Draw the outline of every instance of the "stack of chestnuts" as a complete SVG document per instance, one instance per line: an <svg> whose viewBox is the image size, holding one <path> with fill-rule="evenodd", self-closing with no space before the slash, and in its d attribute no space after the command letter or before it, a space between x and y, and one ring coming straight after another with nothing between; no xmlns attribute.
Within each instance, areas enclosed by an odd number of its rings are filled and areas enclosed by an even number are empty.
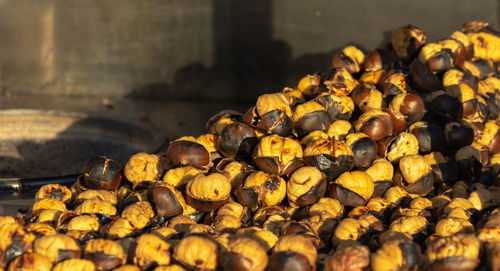
<svg viewBox="0 0 500 271"><path fill-rule="evenodd" d="M220 112L208 120L205 134L198 137L186 136L171 142L166 152L153 154L141 153L133 155L123 167L106 157L97 157L88 161L76 183L70 188L55 184L43 186L36 195L31 217L0 217L0 270L138 270L171 271L176 270L417 270L500 270L500 78L500 35L485 22L473 21L439 42L428 42L423 31L412 24L396 29L388 46L366 53L353 46L348 46L334 55L331 68L324 72L308 75L300 79L296 87L258 97L256 104L245 113L228 110Z"/></svg>

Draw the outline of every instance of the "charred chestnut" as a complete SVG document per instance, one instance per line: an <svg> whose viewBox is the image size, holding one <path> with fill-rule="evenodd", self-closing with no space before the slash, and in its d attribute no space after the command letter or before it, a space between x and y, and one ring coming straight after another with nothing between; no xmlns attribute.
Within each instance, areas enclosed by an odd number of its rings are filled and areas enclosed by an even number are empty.
<svg viewBox="0 0 500 271"><path fill-rule="evenodd" d="M297 140L281 137L277 135L271 135L262 138L257 146L253 156L253 159L256 165L262 170L268 173L279 175L289 174L299 167L303 165L303 163L300 159L302 158L303 154L302 148Z"/></svg>
<svg viewBox="0 0 500 271"><path fill-rule="evenodd" d="M218 250L217 243L207 238L200 236L192 235L183 238L177 245L174 249L174 257L177 261L190 268L201 270L215 270L218 266Z"/></svg>
<svg viewBox="0 0 500 271"><path fill-rule="evenodd" d="M377 145L370 137L363 133L355 133L351 134L348 134L346 138L346 142L349 147L352 151L354 156L354 167L359 168L364 168L368 167L375 158L377 154Z"/></svg>
<svg viewBox="0 0 500 271"><path fill-rule="evenodd" d="M338 96L346 96L350 94L359 83L356 79L354 79L347 69L343 68L332 68L322 74L322 82L326 87L331 92Z"/></svg>
<svg viewBox="0 0 500 271"><path fill-rule="evenodd" d="M78 179L78 184L82 190L89 189L99 189L115 191L120 184L122 176L121 173L121 166L117 163L109 158L103 157L94 157L86 162L83 168L82 175Z"/></svg>
<svg viewBox="0 0 500 271"><path fill-rule="evenodd" d="M292 205L305 206L315 203L318 199L322 197L326 190L326 179L324 174L315 167L306 166L300 168L292 173L287 184L287 197L289 201Z"/></svg>
<svg viewBox="0 0 500 271"><path fill-rule="evenodd" d="M251 108L244 116L244 122L257 128L265 131L268 133L276 134L282 136L289 136L293 129L292 112L288 99L286 95L282 93L275 93L273 94L265 94L260 96L257 100L256 106Z"/></svg>
<svg viewBox="0 0 500 271"><path fill-rule="evenodd" d="M262 171L258 171L251 174L246 178L242 187L234 192L240 204L248 207L253 210L260 206L264 207L278 204L286 197L286 183L284 179L274 174L268 174Z"/></svg>
<svg viewBox="0 0 500 271"><path fill-rule="evenodd" d="M351 95L353 101L359 108L362 112L366 112L372 109L382 110L383 102L383 97L381 92L377 90L375 86L371 84L362 84L355 88Z"/></svg>
<svg viewBox="0 0 500 271"><path fill-rule="evenodd" d="M428 153L434 151L439 151L444 150L445 144L445 136L443 131L441 127L437 125L431 123L421 122L417 122L409 127L409 132L413 134L417 138L419 146L418 145L420 153Z"/></svg>
<svg viewBox="0 0 500 271"><path fill-rule="evenodd" d="M6 264L15 257L16 257L26 252L30 249L35 238L34 234L26 231L22 226L16 223L8 223L0 225L0 268L6 267Z"/></svg>
<svg viewBox="0 0 500 271"><path fill-rule="evenodd" d="M367 201L371 198L374 190L374 183L372 179L369 175L364 172L360 171L344 172L332 183L330 185L328 193L330 197L338 199L341 204L348 206L356 206L365 205Z"/></svg>
<svg viewBox="0 0 500 271"><path fill-rule="evenodd" d="M231 184L229 180L226 176L219 173L212 173L206 176L202 174L197 176L187 184L186 189L187 203L200 211L208 211L217 209L230 200Z"/></svg>
<svg viewBox="0 0 500 271"><path fill-rule="evenodd" d="M448 48L444 48L441 44L437 43L428 43L422 47L418 56L419 60L423 63L427 65L431 71L436 72L442 72L450 69L454 67L454 55L452 51Z"/></svg>
<svg viewBox="0 0 500 271"><path fill-rule="evenodd" d="M426 42L426 37L423 31L417 27L413 25L409 25L398 28L392 34L392 47L399 58L403 60L407 60L414 57L419 48Z"/></svg>
<svg viewBox="0 0 500 271"><path fill-rule="evenodd" d="M48 198L56 199L65 203L69 203L69 202L72 198L72 194L70 190L66 187L59 184L48 184L41 187L35 196L35 201Z"/></svg>
<svg viewBox="0 0 500 271"><path fill-rule="evenodd" d="M436 91L427 96L426 100L428 104L428 108L433 115L433 120L440 124L448 123L447 122L460 119L462 116L463 111L463 107L458 99L452 96L447 94L443 91Z"/></svg>
<svg viewBox="0 0 500 271"><path fill-rule="evenodd" d="M382 111L378 110L371 110L362 114L359 118L355 123L354 126L357 132L363 133L369 136L373 141L377 141L387 136L392 135L393 131L393 124L390 115Z"/></svg>
<svg viewBox="0 0 500 271"><path fill-rule="evenodd" d="M361 69L363 65L365 57L364 53L353 45L351 45L344 48L340 51L335 54L332 61L332 68L345 68L350 74L358 73Z"/></svg>
<svg viewBox="0 0 500 271"><path fill-rule="evenodd" d="M265 271L268 261L268 257L264 248L256 241L249 238L241 237L230 241L227 247L227 251L222 252L220 256L220 261L222 270L232 270L241 271L250 270Z"/></svg>

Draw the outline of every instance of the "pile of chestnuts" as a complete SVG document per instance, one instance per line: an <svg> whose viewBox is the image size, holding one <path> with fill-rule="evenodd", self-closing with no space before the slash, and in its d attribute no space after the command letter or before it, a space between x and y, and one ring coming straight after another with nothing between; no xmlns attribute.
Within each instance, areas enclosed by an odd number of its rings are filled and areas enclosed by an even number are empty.
<svg viewBox="0 0 500 271"><path fill-rule="evenodd" d="M198 137L186 136L172 141L166 151L154 154L140 153L133 155L123 167L106 157L89 159L75 184L69 188L57 184L45 185L37 193L30 217L0 216L0 270L170 270L329 270L500 270L500 78L500 35L485 22L473 21L439 42L428 42L423 31L411 24L394 30L389 46L366 53L353 46L348 46L334 55L330 70L301 77L296 87L258 97L256 104L245 113L228 110L220 112L208 120L205 134Z"/></svg>

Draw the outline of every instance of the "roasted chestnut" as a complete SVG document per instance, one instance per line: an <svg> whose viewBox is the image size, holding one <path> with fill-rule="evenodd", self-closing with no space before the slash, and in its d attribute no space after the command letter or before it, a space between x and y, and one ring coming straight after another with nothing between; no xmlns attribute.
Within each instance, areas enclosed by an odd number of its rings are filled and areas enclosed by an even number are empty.
<svg viewBox="0 0 500 271"><path fill-rule="evenodd" d="M32 244L35 238L34 234L26 231L22 226L16 223L6 223L0 225L0 268L6 267L6 264L15 257L16 257L26 252L31 249Z"/></svg>
<svg viewBox="0 0 500 271"><path fill-rule="evenodd" d="M252 239L244 237L240 237L230 241L227 246L227 250L220 254L220 261L222 270L235 270L239 271L250 270L265 271L268 261L268 257L264 248L256 241Z"/></svg>
<svg viewBox="0 0 500 271"><path fill-rule="evenodd" d="M428 43L421 47L418 57L420 61L428 66L431 71L439 73L450 69L454 67L454 55L452 51L448 48L443 47L442 44L436 43Z"/></svg>
<svg viewBox="0 0 500 271"><path fill-rule="evenodd" d="M97 268L93 262L89 260L83 259L70 259L63 261L56 264L52 270L55 271L65 271L69 270L82 271L93 271L97 270Z"/></svg>
<svg viewBox="0 0 500 271"><path fill-rule="evenodd" d="M425 107L423 101L418 94L412 93L408 93L406 94L399 94L394 97L391 101L389 105L388 112L392 119L393 127L395 132L402 132L408 129L410 125L422 119L424 115L425 111Z"/></svg>
<svg viewBox="0 0 500 271"><path fill-rule="evenodd" d="M397 57L394 53L385 49L375 49L366 57L364 67L365 71L375 71L384 70L388 71L393 69L397 69L401 67L401 63Z"/></svg>
<svg viewBox="0 0 500 271"><path fill-rule="evenodd" d="M316 268L317 251L312 242L302 235L287 235L280 238L274 247L272 255L269 262L268 269L272 271L285 270L315 270Z"/></svg>
<svg viewBox="0 0 500 271"><path fill-rule="evenodd" d="M428 270L459 270L463 271L474 270L479 264L480 241L473 235L464 234L460 234L444 238L438 238L435 240L428 242L426 252L426 256L429 263Z"/></svg>
<svg viewBox="0 0 500 271"><path fill-rule="evenodd" d="M428 103L428 107L433 116L434 121L439 124L444 124L450 121L461 119L463 111L463 107L459 100L453 96L449 95L443 91L434 91L426 97L426 102Z"/></svg>
<svg viewBox="0 0 500 271"><path fill-rule="evenodd" d="M408 128L409 132L413 134L417 138L419 146L419 152L424 154L429 153L433 151L439 151L444 150L445 146L445 136L443 131L441 127L437 125L431 123L423 122L416 122Z"/></svg>
<svg viewBox="0 0 500 271"><path fill-rule="evenodd" d="M247 163L242 161L234 161L223 159L217 164L215 168L216 172L220 173L227 176L231 182L232 190L234 190L241 186L245 178L249 174L253 171L253 167Z"/></svg>
<svg viewBox="0 0 500 271"><path fill-rule="evenodd" d="M177 245L174 249L174 257L177 261L190 268L201 270L215 270L218 266L218 250L217 243L207 238L201 236L191 235L183 238Z"/></svg>
<svg viewBox="0 0 500 271"><path fill-rule="evenodd" d="M474 234L474 226L468 220L461 218L451 217L447 217L439 220L435 227L435 234L436 234L442 237L446 237L461 233L467 233Z"/></svg>
<svg viewBox="0 0 500 271"><path fill-rule="evenodd" d="M196 141L196 139L192 137L182 137L174 141L170 142L166 155L166 157L172 165L179 167L180 166L193 166L197 168L204 169L208 168L211 164L211 155L208 149L203 145ZM162 173L163 173L159 163L155 165L156 159L146 164L147 165L151 163L150 167L146 167L144 164L142 167L150 170L151 171L150 175L148 179L153 180L157 180ZM158 159L158 163L160 162Z"/></svg>
<svg viewBox="0 0 500 271"><path fill-rule="evenodd" d="M293 129L292 112L288 97L282 93L275 93L273 94L266 94L262 95L257 99L256 106L251 108L244 116L244 122L268 133L276 134L282 136L289 136Z"/></svg>
<svg viewBox="0 0 500 271"><path fill-rule="evenodd" d="M379 88L383 95L384 101L390 101L395 95L402 94L406 94L408 91L408 86L406 78L406 75L401 72L393 70L389 72L381 79L379 84Z"/></svg>
<svg viewBox="0 0 500 271"><path fill-rule="evenodd" d="M402 187L407 191L412 194L426 195L428 193L433 189L433 173L431 167L425 158L419 155L405 155L399 162L399 169L394 175L393 180L395 184Z"/></svg>
<svg viewBox="0 0 500 271"><path fill-rule="evenodd" d="M66 259L75 258L80 258L81 250L80 246L76 240L66 235L60 234L56 234L54 235L49 235L41 237L35 240L33 247L33 251L36 253L46 257L49 261L54 262L58 262Z"/></svg>
<svg viewBox="0 0 500 271"><path fill-rule="evenodd" d="M4 270L31 270L48 271L52 270L53 263L46 257L42 255L35 253L26 253L13 259L9 265L9 268Z"/></svg>
<svg viewBox="0 0 500 271"><path fill-rule="evenodd" d="M304 162L309 165L316 167L324 173L329 180L333 179L342 173L351 170L354 164L354 155L352 151L346 143L341 141L336 141L333 139L319 139L312 142L305 147L303 155L304 155Z"/></svg>
<svg viewBox="0 0 500 271"><path fill-rule="evenodd" d="M184 207L186 204L181 192L165 182L155 182L148 190L148 199L154 204L155 208L157 214L168 218L182 214L184 210Z"/></svg>
<svg viewBox="0 0 500 271"><path fill-rule="evenodd" d="M134 186L134 187L146 184L149 184L158 180L163 172L163 166L161 161L160 156L153 154L141 153L137 153L130 158L124 168L124 174L128 181L130 181Z"/></svg>
<svg viewBox="0 0 500 271"><path fill-rule="evenodd" d="M130 221L125 218L119 218L112 220L105 228L105 233L107 237L112 238L123 238L129 236L133 234L135 230L134 226Z"/></svg>
<svg viewBox="0 0 500 271"><path fill-rule="evenodd" d="M325 175L315 167L304 166L292 173L287 184L286 193L287 191L287 198L291 205L305 206L310 205L314 203L320 198L324 195L327 186L326 179Z"/></svg>
<svg viewBox="0 0 500 271"><path fill-rule="evenodd" d="M413 58L419 49L426 41L426 37L423 31L417 27L413 25L408 25L399 28L395 30L392 34L392 47L396 54L399 58L405 61L409 59Z"/></svg>
<svg viewBox="0 0 500 271"><path fill-rule="evenodd" d="M264 207L278 204L286 197L286 183L284 179L274 174L268 174L262 171L251 173L245 180L243 186L235 191L236 197L241 204L248 207L253 210L260 206Z"/></svg>
<svg viewBox="0 0 500 271"><path fill-rule="evenodd" d="M167 170L164 176L163 177L163 181L173 186L178 187L185 185L197 175L202 173L203 171L199 169L192 166L186 166L184 167L183 167L174 168Z"/></svg>
<svg viewBox="0 0 500 271"><path fill-rule="evenodd" d="M352 151L354 156L354 167L359 168L364 168L368 167L375 158L377 154L377 146L375 142L370 137L363 133L354 133L352 134L348 134L346 138L346 142L349 147Z"/></svg>
<svg viewBox="0 0 500 271"><path fill-rule="evenodd" d="M357 219L351 218L345 218L339 222L334 231L332 238L332 244L337 245L343 241L348 240L352 240L356 241L361 240L366 231L360 224Z"/></svg>
<svg viewBox="0 0 500 271"><path fill-rule="evenodd" d="M332 138L338 141L345 141L347 135L354 132L354 129L351 124L347 121L343 120L336 120L331 124L327 132L327 135Z"/></svg>
<svg viewBox="0 0 500 271"><path fill-rule="evenodd" d="M324 131L328 130L330 122L329 116L325 108L318 103L314 101L310 101L305 103L297 105L293 113L292 118L294 125L294 130L298 137L301 137L309 133L309 132L317 130Z"/></svg>
<svg viewBox="0 0 500 271"><path fill-rule="evenodd" d="M478 143L487 148L490 154L491 153L492 154L500 152L500 124L498 120L497 121L493 120L488 120L484 125L484 131L479 140L478 139Z"/></svg>
<svg viewBox="0 0 500 271"><path fill-rule="evenodd" d="M423 240L426 236L429 225L429 221L425 217L421 216L403 216L396 219L390 224L389 229L390 230L403 233L412 239L418 242Z"/></svg>
<svg viewBox="0 0 500 271"><path fill-rule="evenodd" d="M341 174L334 182L330 184L328 193L330 197L338 199L341 204L348 206L356 206L365 205L367 201L371 198L374 190L374 183L372 179L369 175L362 171L353 171L351 172L346 172Z"/></svg>
<svg viewBox="0 0 500 271"><path fill-rule="evenodd" d="M42 199L50 198L58 200L68 204L71 199L72 199L72 194L70 190L66 187L59 184L49 184L42 186L36 194L35 197L35 201L38 201Z"/></svg>
<svg viewBox="0 0 500 271"><path fill-rule="evenodd" d="M380 248L371 255L371 267L373 271L388 270L418 270L422 268L421 259L421 254L420 249L416 243L406 239L397 237L392 241L389 237L387 241L384 241ZM385 233L393 233L389 231ZM381 239L385 238L383 235Z"/></svg>
<svg viewBox="0 0 500 271"><path fill-rule="evenodd" d="M253 156L253 159L256 165L262 170L271 174L282 175L289 174L304 164L301 160L303 152L299 142L293 139L281 137L277 135L271 135L262 138L257 146Z"/></svg>
<svg viewBox="0 0 500 271"><path fill-rule="evenodd" d="M242 114L236 111L232 110L224 110L219 112L213 116L207 121L206 126L206 130L208 133L220 135L224 127L234 122L241 122L243 118Z"/></svg>
<svg viewBox="0 0 500 271"><path fill-rule="evenodd" d="M307 75L301 78L296 88L298 90L305 96L308 97L316 96L319 92L319 87L321 82L321 78L318 74L314 74L312 75Z"/></svg>
<svg viewBox="0 0 500 271"><path fill-rule="evenodd" d="M371 177L374 182L374 188L373 197L381 197L385 192L392 184L393 172L393 168L392 164L388 161L384 159L378 159L373 162L372 166L365 170L365 173Z"/></svg>
<svg viewBox="0 0 500 271"><path fill-rule="evenodd" d="M224 157L234 158L241 159L245 159L250 158L256 145L258 141L254 128L244 123L234 122L234 123L227 125L222 131L216 143L217 149Z"/></svg>
<svg viewBox="0 0 500 271"><path fill-rule="evenodd" d="M364 62L365 56L363 52L354 46L351 45L344 48L340 51L335 54L332 61L332 68L345 68L348 72L352 74L360 72Z"/></svg>
<svg viewBox="0 0 500 271"><path fill-rule="evenodd" d="M120 217L125 218L134 226L134 228L139 230L142 229L148 225L150 221L155 215L154 211L151 204L147 201L139 201L128 205L122 212Z"/></svg>
<svg viewBox="0 0 500 271"><path fill-rule="evenodd" d="M79 188L83 190L88 189L99 189L115 191L120 184L122 176L121 173L121 166L117 163L109 158L103 157L94 157L87 161L84 165L82 175L78 179Z"/></svg>
<svg viewBox="0 0 500 271"><path fill-rule="evenodd" d="M39 214L44 210L50 209L55 210L59 210L57 211L63 212L67 210L65 203L56 199L50 198L47 198L36 201L33 206L32 211L33 216L37 216Z"/></svg>
<svg viewBox="0 0 500 271"><path fill-rule="evenodd" d="M321 77L322 78L322 82L327 89L333 93L338 96L346 96L350 94L359 83L356 79L354 79L347 69L340 67L342 68L332 68L323 73Z"/></svg>
<svg viewBox="0 0 500 271"><path fill-rule="evenodd" d="M109 270L119 266L126 263L126 255L122 247L118 242L110 240L102 239L93 239L88 241L85 247L83 256L84 258L93 262L99 270Z"/></svg>
<svg viewBox="0 0 500 271"><path fill-rule="evenodd" d="M371 84L362 84L355 88L351 95L351 97L356 105L357 105L362 112L366 112L373 109L381 110L383 105L383 97L381 92L377 90L375 86Z"/></svg>
<svg viewBox="0 0 500 271"><path fill-rule="evenodd" d="M363 133L370 137L373 141L377 141L387 136L392 135L393 131L393 124L390 115L380 110L373 109L364 113L363 113L355 123L354 126L357 132Z"/></svg>
<svg viewBox="0 0 500 271"><path fill-rule="evenodd" d="M342 242L337 248L334 254L327 259L324 270L327 271L360 271L364 270L369 267L370 263L370 251L368 247L362 245L357 242Z"/></svg>
<svg viewBox="0 0 500 271"><path fill-rule="evenodd" d="M396 136L386 137L385 139L378 142L378 151L380 156L384 157L388 160L393 163L397 163L403 157L407 155L413 155L418 154L419 150L419 146L418 139L414 135L410 133L402 132Z"/></svg>
<svg viewBox="0 0 500 271"><path fill-rule="evenodd" d="M89 189L78 194L74 202L77 204L79 204L83 202L88 199L93 199L95 198L108 202L114 206L116 206L118 202L117 198L114 192L109 191L105 190L97 190Z"/></svg>
<svg viewBox="0 0 500 271"><path fill-rule="evenodd" d="M166 265L170 264L171 258L170 245L159 237L153 234L143 234L137 238L135 242L131 247L129 251L129 257L131 257L134 264L138 266L143 270L146 270L154 266L161 265Z"/></svg>
<svg viewBox="0 0 500 271"><path fill-rule="evenodd" d="M197 176L187 184L186 189L187 203L200 211L208 211L217 209L230 200L231 184L229 180L226 176L219 173L212 173L208 175L201 174Z"/></svg>
<svg viewBox="0 0 500 271"><path fill-rule="evenodd" d="M478 102L476 96L475 90L471 88L468 84L464 83L460 83L457 85L453 85L446 87L445 92L449 95L458 99L462 104L462 117L469 117L475 114L478 106Z"/></svg>

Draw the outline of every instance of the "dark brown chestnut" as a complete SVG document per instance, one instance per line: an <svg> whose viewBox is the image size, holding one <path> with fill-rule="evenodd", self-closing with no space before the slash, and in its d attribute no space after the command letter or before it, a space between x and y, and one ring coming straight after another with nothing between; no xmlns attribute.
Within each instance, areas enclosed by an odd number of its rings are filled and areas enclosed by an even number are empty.
<svg viewBox="0 0 500 271"><path fill-rule="evenodd" d="M419 146L419 152L424 154L429 153L435 151L441 151L445 149L445 144L446 144L444 132L440 126L431 123L423 122L417 122L412 125L408 129L410 133L411 133L417 138Z"/></svg>
<svg viewBox="0 0 500 271"><path fill-rule="evenodd" d="M154 204L155 208L157 214L168 218L182 214L184 210L185 202L184 198L181 193L172 186L164 182L155 182L148 190L148 199Z"/></svg>
<svg viewBox="0 0 500 271"><path fill-rule="evenodd" d="M441 82L439 78L424 64L417 58L409 65L409 83L412 88L418 91L427 93L435 91L441 89Z"/></svg>
<svg viewBox="0 0 500 271"><path fill-rule="evenodd" d="M419 60L427 65L431 71L438 73L443 72L450 69L454 67L454 55L452 51L448 48L444 48L441 44L435 43L426 43L421 49L418 56Z"/></svg>
<svg viewBox="0 0 500 271"><path fill-rule="evenodd" d="M357 132L363 133L369 136L373 141L377 141L387 136L392 135L393 131L393 125L392 120L390 115L380 110L373 109L364 113L363 113L355 123L354 126Z"/></svg>
<svg viewBox="0 0 500 271"><path fill-rule="evenodd" d="M78 180L79 185L82 190L87 189L99 189L110 190L115 191L120 184L122 175L121 174L121 166L117 163L110 159L105 157L94 157L87 161L84 166L82 174Z"/></svg>
<svg viewBox="0 0 500 271"><path fill-rule="evenodd" d="M318 103L313 101L310 101L305 103L297 105L292 116L292 119L294 123L294 130L298 137L302 137L310 132L317 130L324 131L328 129L330 122L329 116L325 108Z"/></svg>
<svg viewBox="0 0 500 271"><path fill-rule="evenodd" d="M166 156L170 163L175 166L193 166L201 169L205 169L209 167L211 163L211 157L210 153L205 146L197 142L195 138L184 137L186 138L180 138L174 141L170 142L170 144L167 151ZM161 170L158 170L159 174L162 174ZM158 176L154 177L158 179Z"/></svg>
<svg viewBox="0 0 500 271"><path fill-rule="evenodd" d="M460 83L457 85L452 85L445 88L445 92L449 95L457 98L462 104L463 109L462 110L462 117L469 117L475 114L477 110L478 104L476 97L476 91L469 86L465 83Z"/></svg>
<svg viewBox="0 0 500 271"><path fill-rule="evenodd" d="M407 130L411 124L420 121L423 117L425 113L425 107L423 101L418 94L412 93L406 94L399 94L394 97L391 101L388 108L387 112L392 117L393 128L395 132L402 132Z"/></svg>
<svg viewBox="0 0 500 271"><path fill-rule="evenodd" d="M222 131L220 135L216 144L217 150L225 157L241 159L246 159L250 158L256 145L257 145L258 139L254 129L250 126L244 123L234 122L234 123L227 125Z"/></svg>
<svg viewBox="0 0 500 271"><path fill-rule="evenodd" d="M364 65L364 69L367 71L373 71L384 70L388 71L393 69L397 69L401 67L401 63L397 57L394 53L385 49L375 49L366 57Z"/></svg>
<svg viewBox="0 0 500 271"><path fill-rule="evenodd" d="M448 122L444 127L444 132L448 149L451 150L456 150L464 146L470 145L474 139L474 130L466 125L463 125L457 122Z"/></svg>
<svg viewBox="0 0 500 271"><path fill-rule="evenodd" d="M351 134L348 134L346 138L346 142L349 147L352 151L354 156L354 167L359 168L364 168L368 167L375 158L377 154L377 144L369 137L363 133L355 133Z"/></svg>
<svg viewBox="0 0 500 271"><path fill-rule="evenodd" d="M463 107L459 100L456 98L447 94L443 91L435 91L427 96L426 101L428 104L428 108L433 116L433 121L438 124L444 124L450 121L461 119L463 111Z"/></svg>

